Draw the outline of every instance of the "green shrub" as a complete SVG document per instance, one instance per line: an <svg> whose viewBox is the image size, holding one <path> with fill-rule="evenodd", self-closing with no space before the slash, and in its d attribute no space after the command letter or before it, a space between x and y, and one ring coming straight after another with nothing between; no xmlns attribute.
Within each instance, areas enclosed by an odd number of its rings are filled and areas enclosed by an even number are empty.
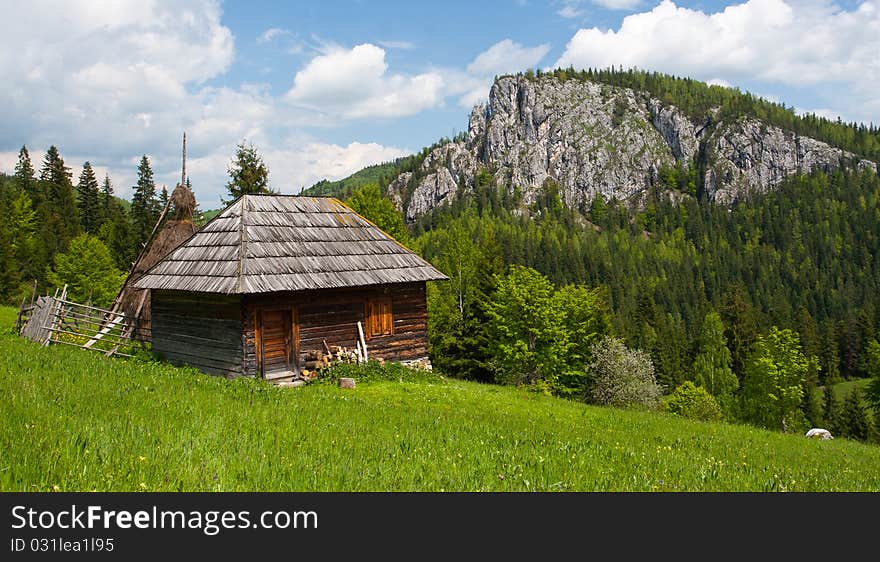
<svg viewBox="0 0 880 562"><path fill-rule="evenodd" d="M696 386L690 381L685 381L673 392L666 405L667 411L687 418L706 421L718 421L724 417L720 406L713 396L702 387Z"/></svg>
<svg viewBox="0 0 880 562"><path fill-rule="evenodd" d="M593 360L586 368L591 383L587 397L593 404L621 407L639 405L652 408L657 406L663 389L656 381L653 364L648 354L641 350L628 349L621 340L611 336L606 336L591 346L591 353Z"/></svg>

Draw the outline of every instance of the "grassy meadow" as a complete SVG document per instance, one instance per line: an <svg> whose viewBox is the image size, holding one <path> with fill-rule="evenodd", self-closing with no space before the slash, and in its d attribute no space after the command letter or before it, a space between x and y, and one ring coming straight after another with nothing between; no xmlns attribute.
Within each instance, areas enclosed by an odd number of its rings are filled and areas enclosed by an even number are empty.
<svg viewBox="0 0 880 562"><path fill-rule="evenodd" d="M594 407L514 388L472 383L423 374L407 380L360 382L355 390L342 390L331 384L314 384L298 389L280 389L256 380L229 381L158 363L114 358L63 346L42 348L13 334L15 309L0 307L0 491L386 491L880 491L880 448L847 440L817 441L735 425L693 422L665 414Z"/></svg>

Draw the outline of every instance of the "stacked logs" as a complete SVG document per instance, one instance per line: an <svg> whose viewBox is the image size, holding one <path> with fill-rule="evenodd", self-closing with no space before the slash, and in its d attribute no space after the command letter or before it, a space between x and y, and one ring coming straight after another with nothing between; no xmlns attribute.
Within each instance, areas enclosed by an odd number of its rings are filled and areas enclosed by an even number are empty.
<svg viewBox="0 0 880 562"><path fill-rule="evenodd" d="M347 348L343 346L334 345L330 346L325 346L323 350L307 350L304 355L303 369L300 375L309 380L314 379L317 375L318 371L337 363L357 363L361 362L361 357L357 350Z"/></svg>

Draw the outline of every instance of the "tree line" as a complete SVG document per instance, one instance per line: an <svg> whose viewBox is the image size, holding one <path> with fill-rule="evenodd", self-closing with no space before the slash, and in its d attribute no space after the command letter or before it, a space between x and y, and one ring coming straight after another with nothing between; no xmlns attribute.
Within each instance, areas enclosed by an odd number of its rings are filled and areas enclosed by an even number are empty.
<svg viewBox="0 0 880 562"><path fill-rule="evenodd" d="M111 303L129 270L150 237L169 198L168 188L156 185L150 159L146 154L140 158L130 200L118 197L111 179L107 174L100 181L90 162L85 161L77 181L55 145L49 147L37 170L25 145L21 147L13 175L0 175L0 302L17 305L33 296L50 293L66 284L71 300L103 306ZM244 193L269 192L268 171L256 147L241 141L228 168L229 180L225 188L232 200ZM188 177L186 187L193 189Z"/></svg>
<svg viewBox="0 0 880 562"><path fill-rule="evenodd" d="M548 179L534 205L526 209L507 203L509 190L490 180L477 182L477 191L431 213L414 225L416 246L452 280L430 287L430 341L436 366L450 374L478 380L539 385L558 395L588 397L594 380L589 367L595 356L591 346L610 335L631 349L646 352L656 384L669 394L686 383L709 393L722 417L782 429L829 425L842 433L868 438L868 432L848 428L871 424L858 390L845 408L817 391L844 380L880 376L880 242L880 180L874 172L846 169L789 178L777 190L738 203L729 210L696 197L685 197L677 205L666 194L670 190L688 191L689 172L661 174L642 209L635 211L620 201L598 198L583 212L563 206L556 183ZM578 299L563 297L574 291Z"/></svg>

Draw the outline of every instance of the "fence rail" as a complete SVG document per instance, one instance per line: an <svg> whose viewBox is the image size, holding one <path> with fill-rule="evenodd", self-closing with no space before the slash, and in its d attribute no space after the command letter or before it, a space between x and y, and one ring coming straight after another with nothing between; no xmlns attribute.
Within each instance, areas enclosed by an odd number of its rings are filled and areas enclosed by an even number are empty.
<svg viewBox="0 0 880 562"><path fill-rule="evenodd" d="M139 327L137 321L121 312L73 302L66 299L66 286L60 295L39 297L35 303L26 306L23 302L20 308L17 323L20 335L45 346L54 343L75 346L83 349L100 352L107 356L116 355L132 357L131 348L135 343L134 335L139 334L141 341L148 330Z"/></svg>

